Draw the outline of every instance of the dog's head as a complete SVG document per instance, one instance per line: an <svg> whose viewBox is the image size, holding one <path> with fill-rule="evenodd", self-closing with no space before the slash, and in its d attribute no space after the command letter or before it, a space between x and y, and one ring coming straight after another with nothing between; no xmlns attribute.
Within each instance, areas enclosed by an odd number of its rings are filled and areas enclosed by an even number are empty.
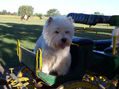
<svg viewBox="0 0 119 89"><path fill-rule="evenodd" d="M48 45L55 48L59 48L64 49L66 47L71 45L72 41L72 37L74 34L74 30L73 21L71 17L49 17L44 26L43 31L43 35L45 40Z"/></svg>

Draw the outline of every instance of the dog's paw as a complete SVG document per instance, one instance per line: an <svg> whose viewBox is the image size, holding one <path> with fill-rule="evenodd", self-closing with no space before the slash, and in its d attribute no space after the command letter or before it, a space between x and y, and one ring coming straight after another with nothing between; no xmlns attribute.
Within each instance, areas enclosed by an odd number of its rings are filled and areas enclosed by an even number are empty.
<svg viewBox="0 0 119 89"><path fill-rule="evenodd" d="M57 76L59 74L55 71L54 70L50 71L49 75Z"/></svg>

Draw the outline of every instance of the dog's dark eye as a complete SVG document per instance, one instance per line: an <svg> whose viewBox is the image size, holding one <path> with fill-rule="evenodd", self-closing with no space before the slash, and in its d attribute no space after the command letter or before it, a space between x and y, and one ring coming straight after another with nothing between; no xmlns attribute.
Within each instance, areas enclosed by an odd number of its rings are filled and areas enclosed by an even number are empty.
<svg viewBox="0 0 119 89"><path fill-rule="evenodd" d="M57 34L60 32L56 31L54 32Z"/></svg>
<svg viewBox="0 0 119 89"><path fill-rule="evenodd" d="M70 32L68 31L64 32L67 34Z"/></svg>

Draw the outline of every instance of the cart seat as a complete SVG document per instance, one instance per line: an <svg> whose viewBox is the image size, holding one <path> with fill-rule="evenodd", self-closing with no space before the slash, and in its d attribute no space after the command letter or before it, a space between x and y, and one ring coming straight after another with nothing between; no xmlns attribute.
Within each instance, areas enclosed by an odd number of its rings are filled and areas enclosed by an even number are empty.
<svg viewBox="0 0 119 89"><path fill-rule="evenodd" d="M93 47L93 42L92 40L87 38L73 37L73 44L71 46L71 51L70 49L72 60L71 66L68 74L63 76L56 76L48 75L42 72L39 72L38 75L40 78L41 79L49 85L51 86L56 84L60 84L70 81L81 80L84 74L85 74L86 68L85 64L87 60L87 56L86 55L90 54L88 53L92 51Z"/></svg>
<svg viewBox="0 0 119 89"><path fill-rule="evenodd" d="M62 76L58 76L48 75L42 72L43 71L38 71L36 67L36 58L34 53L20 46L20 49L18 46L18 51L21 50L21 51L17 53L22 53L17 55L19 56L21 63L22 63L27 67L33 72L35 73L33 74L36 74L38 78L42 80L50 86L57 84L61 84L69 81L80 80L81 80L83 76L85 73L86 68L85 64L87 60L87 56L86 55L90 54L88 53L92 51L93 47L93 42L92 40L87 38L74 37L72 38L73 40L73 44L71 46L71 50L70 50L72 58L72 61L69 73L66 75Z"/></svg>

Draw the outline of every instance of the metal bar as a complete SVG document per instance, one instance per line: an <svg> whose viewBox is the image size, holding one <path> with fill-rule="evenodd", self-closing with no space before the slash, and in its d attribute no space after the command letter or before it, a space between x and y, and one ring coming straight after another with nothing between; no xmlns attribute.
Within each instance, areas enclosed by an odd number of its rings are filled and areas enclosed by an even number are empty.
<svg viewBox="0 0 119 89"><path fill-rule="evenodd" d="M115 35L113 38L113 55L117 54L116 53L116 41L117 37Z"/></svg>

